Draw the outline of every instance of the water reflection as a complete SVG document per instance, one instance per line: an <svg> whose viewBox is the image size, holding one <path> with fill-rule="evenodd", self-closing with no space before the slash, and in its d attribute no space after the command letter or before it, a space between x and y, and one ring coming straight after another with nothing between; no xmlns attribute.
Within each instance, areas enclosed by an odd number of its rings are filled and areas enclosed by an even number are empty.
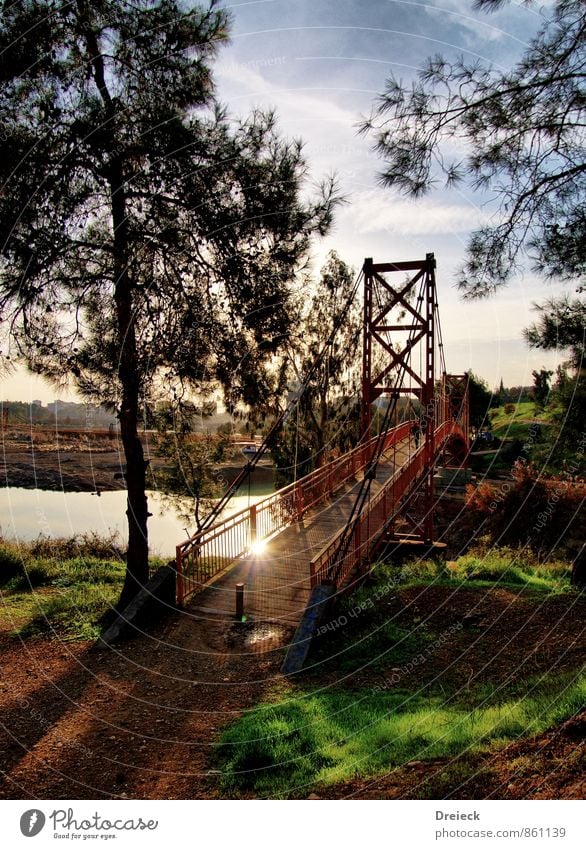
<svg viewBox="0 0 586 849"><path fill-rule="evenodd" d="M68 537L91 532L105 536L117 531L123 544L127 540L126 517L126 491L102 492L99 497L94 493L50 491L11 487L0 489L0 535L6 538L30 541L42 536L53 537ZM181 519L165 497L157 492L148 492L149 510L153 515L149 520L149 541L152 554L166 557L175 555L175 546L186 538L196 528L187 525L185 519ZM262 499L272 491L270 486L263 484L252 484L250 491L233 497L225 514L236 512ZM183 499L185 513L189 512L189 499Z"/></svg>

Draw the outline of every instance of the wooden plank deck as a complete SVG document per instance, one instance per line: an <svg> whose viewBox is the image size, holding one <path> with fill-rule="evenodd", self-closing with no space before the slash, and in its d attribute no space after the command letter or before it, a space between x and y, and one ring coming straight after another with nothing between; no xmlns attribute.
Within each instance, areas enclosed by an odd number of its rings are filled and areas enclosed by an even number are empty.
<svg viewBox="0 0 586 849"><path fill-rule="evenodd" d="M297 625L306 606L310 595L309 562L339 530L347 522L361 482L361 478L340 488L330 500L307 512L303 520L287 527L270 540L253 556L238 560L212 583L193 597L187 609L193 615L217 618L227 623L235 620L235 589L237 583L244 583L244 608L247 619L280 622L285 625ZM378 465L377 474L370 493L375 494L408 458L413 446L408 438L390 449Z"/></svg>

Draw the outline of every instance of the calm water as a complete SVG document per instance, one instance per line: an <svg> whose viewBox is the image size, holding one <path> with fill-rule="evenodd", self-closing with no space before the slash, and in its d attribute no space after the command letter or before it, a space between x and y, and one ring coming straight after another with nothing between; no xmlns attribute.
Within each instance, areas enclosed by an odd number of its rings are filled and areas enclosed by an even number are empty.
<svg viewBox="0 0 586 849"><path fill-rule="evenodd" d="M103 536L117 531L122 542L127 540L126 521L126 491L103 492L99 497L92 493L69 493L19 488L1 488L0 493L0 536L26 541L36 539L39 535L51 537L69 537L86 532L94 532ZM148 492L149 510L153 515L149 520L149 541L152 554L166 557L175 555L175 546L195 530L194 524L188 525L185 519L177 517L177 511L157 492ZM254 483L249 494L232 497L227 513L234 513L263 498L272 491L270 487ZM190 503L185 500L187 510Z"/></svg>

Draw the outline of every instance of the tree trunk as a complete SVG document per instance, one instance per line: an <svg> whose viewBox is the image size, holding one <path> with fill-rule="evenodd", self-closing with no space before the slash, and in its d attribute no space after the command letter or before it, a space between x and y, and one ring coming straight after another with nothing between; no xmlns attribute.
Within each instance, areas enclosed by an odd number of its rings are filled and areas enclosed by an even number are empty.
<svg viewBox="0 0 586 849"><path fill-rule="evenodd" d="M118 374L122 389L120 420L121 435L126 463L128 535L127 567L125 580L118 606L122 610L148 580L148 508L146 494L146 479L143 447L138 435L138 424L140 389L140 381L133 310L132 283L128 269L129 254L123 174L120 161L116 159L112 165L111 181L116 283L114 296L118 326L119 358Z"/></svg>
<svg viewBox="0 0 586 849"><path fill-rule="evenodd" d="M104 106L106 118L102 128L108 135L109 160L108 179L110 189L113 232L115 287L114 297L116 313L119 347L118 375L122 390L121 407L119 417L126 467L128 533L127 570L118 608L122 610L148 580L148 508L146 494L146 479L143 447L138 435L138 422L140 391L140 381L133 310L133 283L129 270L130 257L126 203L126 193L122 155L119 151L116 129L117 119L116 107L107 85L104 62L97 35L92 23L91 10L86 0L78 0L79 19L85 38L96 84Z"/></svg>

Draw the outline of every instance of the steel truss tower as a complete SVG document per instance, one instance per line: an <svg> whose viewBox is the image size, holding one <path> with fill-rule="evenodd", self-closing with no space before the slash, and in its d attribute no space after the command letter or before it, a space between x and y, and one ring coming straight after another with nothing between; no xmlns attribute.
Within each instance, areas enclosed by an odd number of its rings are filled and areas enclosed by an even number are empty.
<svg viewBox="0 0 586 849"><path fill-rule="evenodd" d="M430 471L425 480L423 495L425 519L421 528L423 538L430 543L433 537L433 523L434 487L433 480L434 434L438 412L434 391L435 369L435 316L437 307L435 273L436 264L434 254L430 253L420 261L375 264L371 257L364 260L363 357L361 415L361 430L363 439L369 439L373 403L384 394L397 398L400 394L416 396L420 404L419 429L424 441L425 462ZM413 352L419 347L422 354L422 369L418 375L413 359ZM406 317L405 323L399 323L392 315L400 310ZM392 275L394 279L392 285L388 277Z"/></svg>

